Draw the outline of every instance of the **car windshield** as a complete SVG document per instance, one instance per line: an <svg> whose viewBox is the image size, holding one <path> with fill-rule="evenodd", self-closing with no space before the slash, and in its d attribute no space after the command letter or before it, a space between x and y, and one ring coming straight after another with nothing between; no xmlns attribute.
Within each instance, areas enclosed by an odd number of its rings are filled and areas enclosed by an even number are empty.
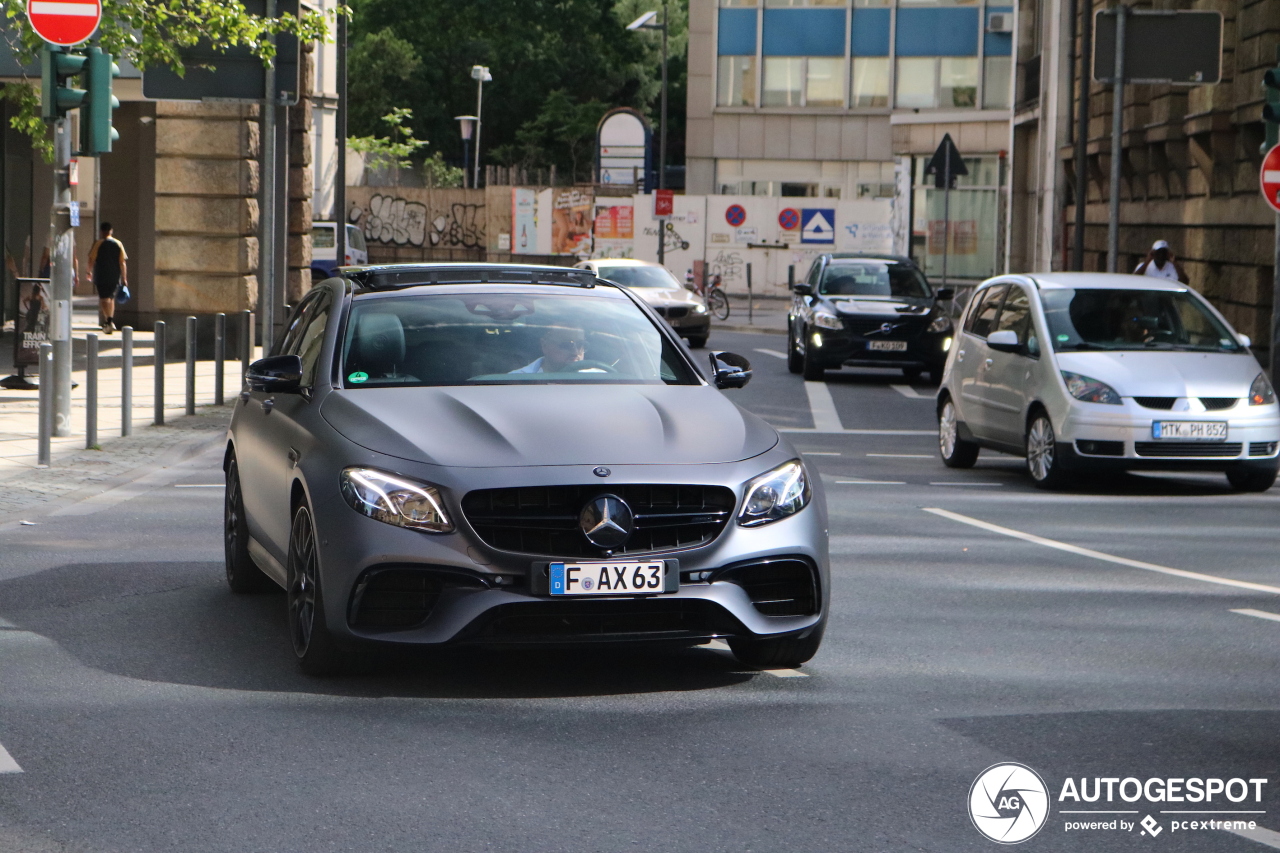
<svg viewBox="0 0 1280 853"><path fill-rule="evenodd" d="M375 296L354 301L342 350L342 376L346 388L488 384L604 383L609 384L698 384L697 376L663 334L631 301L615 291L614 296L493 293ZM566 422L572 421L573 412L565 412Z"/></svg>
<svg viewBox="0 0 1280 853"><path fill-rule="evenodd" d="M655 266L601 266L598 273L599 277L630 288L676 288L681 286L671 273L663 267Z"/></svg>
<svg viewBox="0 0 1280 853"><path fill-rule="evenodd" d="M1054 348L1059 351L1172 349L1179 350L1239 352L1243 349L1230 331L1201 301L1188 291L1168 291L1137 289L1053 289L1042 291L1041 299Z"/></svg>
<svg viewBox="0 0 1280 853"><path fill-rule="evenodd" d="M823 275L820 286L820 293L827 295L848 295L916 299L927 299L932 295L929 286L919 270L908 264L887 261L859 260L855 261L835 261L828 266Z"/></svg>

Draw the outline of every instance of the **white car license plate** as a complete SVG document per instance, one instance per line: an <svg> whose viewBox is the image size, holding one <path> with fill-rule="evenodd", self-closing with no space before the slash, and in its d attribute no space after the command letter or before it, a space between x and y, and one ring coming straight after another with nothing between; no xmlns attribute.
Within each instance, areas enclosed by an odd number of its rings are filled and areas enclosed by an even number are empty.
<svg viewBox="0 0 1280 853"><path fill-rule="evenodd" d="M662 593L665 587L665 562L661 560L638 562L552 562L549 567L550 595L628 595Z"/></svg>
<svg viewBox="0 0 1280 853"><path fill-rule="evenodd" d="M1228 435L1228 426L1226 422L1166 421L1154 421L1152 428L1153 438L1168 440L1186 440L1225 441Z"/></svg>
<svg viewBox="0 0 1280 853"><path fill-rule="evenodd" d="M868 350L891 351L905 351L907 348L907 342L903 341L870 341L868 344Z"/></svg>

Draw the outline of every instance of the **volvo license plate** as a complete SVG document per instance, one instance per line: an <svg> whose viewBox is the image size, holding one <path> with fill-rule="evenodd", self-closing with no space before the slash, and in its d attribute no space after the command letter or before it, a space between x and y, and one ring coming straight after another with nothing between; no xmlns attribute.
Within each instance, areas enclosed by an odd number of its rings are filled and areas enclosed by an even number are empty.
<svg viewBox="0 0 1280 853"><path fill-rule="evenodd" d="M669 591L666 561L662 560L646 561L551 562L548 567L549 591L550 595L568 595L591 596L652 594Z"/></svg>
<svg viewBox="0 0 1280 853"><path fill-rule="evenodd" d="M870 341L868 344L868 350L887 351L907 351L907 341Z"/></svg>
<svg viewBox="0 0 1280 853"><path fill-rule="evenodd" d="M1152 428L1153 438L1162 440L1225 441L1228 435L1228 424L1223 422L1175 421L1154 421Z"/></svg>

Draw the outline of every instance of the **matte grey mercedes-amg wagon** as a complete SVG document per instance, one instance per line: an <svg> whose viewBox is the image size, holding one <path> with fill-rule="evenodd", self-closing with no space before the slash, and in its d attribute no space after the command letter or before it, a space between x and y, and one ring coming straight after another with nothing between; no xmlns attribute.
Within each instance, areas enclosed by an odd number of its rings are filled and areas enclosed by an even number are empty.
<svg viewBox="0 0 1280 853"><path fill-rule="evenodd" d="M713 352L705 376L672 329L633 294L584 270L523 265L423 264L347 268L313 288L295 309L271 355L252 364L229 429L226 451L225 543L227 580L234 591L249 592L277 584L286 590L288 626L302 670L318 675L343 669L353 647L376 643L428 645L647 642L697 644L723 637L740 660L756 666L797 666L817 653L829 603L827 517L820 484L777 430L736 406L719 390L744 386L751 376L746 358Z"/></svg>

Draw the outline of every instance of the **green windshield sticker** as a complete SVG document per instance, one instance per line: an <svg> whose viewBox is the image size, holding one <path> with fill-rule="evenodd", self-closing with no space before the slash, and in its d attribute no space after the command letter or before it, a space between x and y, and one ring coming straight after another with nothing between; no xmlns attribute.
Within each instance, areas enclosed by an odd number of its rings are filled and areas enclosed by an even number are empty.
<svg viewBox="0 0 1280 853"><path fill-rule="evenodd" d="M355 383L362 383L368 380L369 377L367 373L361 372L353 372L348 377L348 381Z"/></svg>
<svg viewBox="0 0 1280 853"><path fill-rule="evenodd" d="M1061 342L1065 342L1069 340L1070 336L1066 334L1060 334L1056 336L1057 341Z"/></svg>

